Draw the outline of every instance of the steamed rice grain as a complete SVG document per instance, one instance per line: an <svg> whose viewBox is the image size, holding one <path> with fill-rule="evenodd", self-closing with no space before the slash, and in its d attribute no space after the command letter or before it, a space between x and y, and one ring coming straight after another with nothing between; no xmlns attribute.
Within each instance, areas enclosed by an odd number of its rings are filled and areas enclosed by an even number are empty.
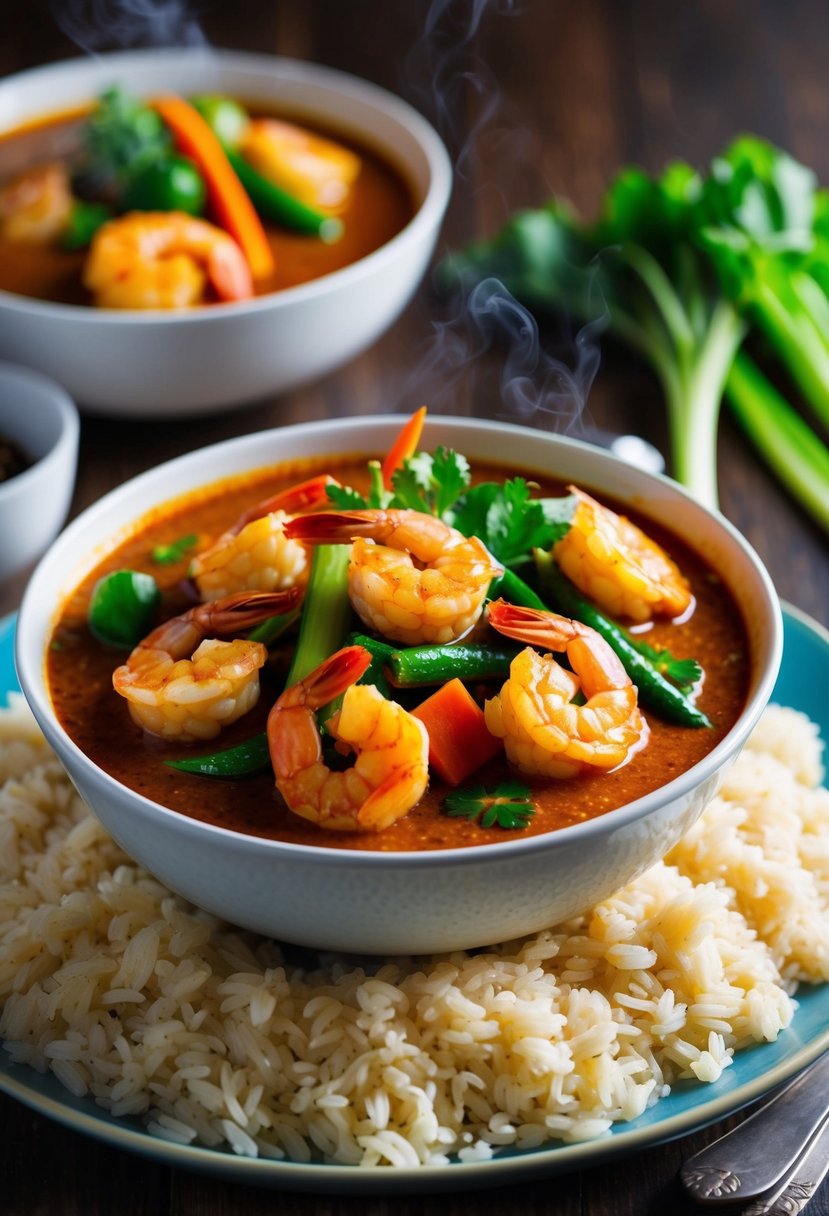
<svg viewBox="0 0 829 1216"><path fill-rule="evenodd" d="M292 966L277 944L237 930L179 900L123 854L81 802L18 696L0 712L0 1037L11 1060L54 1075L73 1095L86 1096L115 1115L139 1117L151 1133L175 1142L220 1147L240 1155L304 1161L319 1159L357 1166L405 1166L486 1160L503 1146L533 1148L552 1140L587 1141L643 1113L682 1079L714 1083L743 1046L773 1039L792 1021L796 985L829 979L829 791L822 788L821 742L814 724L793 710L770 707L706 813L663 862L577 920L484 952L358 966L337 957L322 957L315 971Z"/></svg>

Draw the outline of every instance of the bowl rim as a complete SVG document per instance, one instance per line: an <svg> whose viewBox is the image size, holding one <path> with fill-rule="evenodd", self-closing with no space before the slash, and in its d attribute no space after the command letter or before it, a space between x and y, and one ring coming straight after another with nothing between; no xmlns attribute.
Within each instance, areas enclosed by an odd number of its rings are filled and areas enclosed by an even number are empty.
<svg viewBox="0 0 829 1216"><path fill-rule="evenodd" d="M77 56L30 68L0 80L0 97L21 82L44 80L56 75L83 76L89 67L112 63L113 68L169 60L179 68L183 57L198 66L259 74L274 72L300 84L309 77L316 83L381 110L415 138L429 165L429 181L424 197L405 226L383 245L353 262L310 281L242 301L212 304L185 310L143 309L96 309L90 306L43 300L0 289L0 306L28 314L89 324L189 325L242 316L309 301L336 288L350 286L396 259L399 250L440 225L452 192L453 173L448 151L434 127L407 101L373 82L321 64L281 56L219 48L167 47L111 52L93 58ZM32 119L49 113L48 108L28 116ZM405 170L398 167L399 174L405 177Z"/></svg>
<svg viewBox="0 0 829 1216"><path fill-rule="evenodd" d="M0 360L0 385L20 382L41 394L38 409L51 408L58 418L58 435L47 451L35 459L31 465L5 482L0 482L0 503L5 498L5 491L9 490L9 497L25 491L61 460L65 452L77 447L80 434L80 420L78 408L70 395L59 383L37 370L5 360Z"/></svg>
<svg viewBox="0 0 829 1216"><path fill-rule="evenodd" d="M636 469L636 476L665 489L711 519L750 564L764 591L769 611L767 658L736 722L718 744L697 763L657 789L591 819L530 837L442 850L418 851L346 850L332 846L299 844L245 834L194 818L141 795L97 766L69 736L54 712L45 675L42 637L29 639L27 604L42 594L37 584L45 577L54 554L69 547L88 522L156 479L175 485L175 472L195 460L209 462L214 455L250 448L252 452L291 433L312 434L320 425L316 421L242 435L195 449L138 474L91 504L66 528L40 560L26 588L19 612L15 640L15 661L24 696L48 737L52 732L95 779L110 789L115 800L127 797L152 819L163 818L169 830L186 836L194 832L232 843L237 853L269 853L287 860L368 870L393 866L404 870L491 865L556 848L558 843L572 845L647 817L660 806L683 797L713 778L725 762L739 752L770 698L782 659L783 621L779 598L768 572L750 543L720 512L701 505L688 490L669 477ZM585 453L597 462L597 481L603 467L631 467L606 450L567 436L538 431L520 424L443 415L427 418L425 435L445 424L460 431L529 437L557 448ZM371 447L367 437L379 427L399 429L401 414L386 414L357 418L328 419L326 429L354 440L366 438L361 448L354 442L344 452L366 452ZM263 464L253 459L240 471L253 471L281 463L277 460ZM222 481L222 475L198 483L205 486ZM155 498L146 509L175 497ZM59 609L55 606L48 620L53 625ZM71 592L62 588L62 603Z"/></svg>

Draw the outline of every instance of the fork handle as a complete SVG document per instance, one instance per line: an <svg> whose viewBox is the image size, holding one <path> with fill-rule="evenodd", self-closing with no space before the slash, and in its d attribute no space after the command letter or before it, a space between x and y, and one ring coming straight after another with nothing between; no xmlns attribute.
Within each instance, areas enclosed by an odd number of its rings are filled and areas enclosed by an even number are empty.
<svg viewBox="0 0 829 1216"><path fill-rule="evenodd" d="M758 1197L776 1185L829 1119L829 1053L826 1053L769 1102L738 1126L689 1159L680 1170L681 1183L698 1204L745 1203Z"/></svg>

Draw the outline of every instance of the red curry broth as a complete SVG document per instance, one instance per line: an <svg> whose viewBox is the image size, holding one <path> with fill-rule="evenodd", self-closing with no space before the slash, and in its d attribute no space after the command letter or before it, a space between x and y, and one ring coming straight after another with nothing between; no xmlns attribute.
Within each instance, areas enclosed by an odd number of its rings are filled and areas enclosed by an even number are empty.
<svg viewBox="0 0 829 1216"><path fill-rule="evenodd" d="M726 735L744 706L749 672L748 640L738 611L722 581L698 555L650 521L637 521L672 554L691 583L697 606L686 623L657 622L646 635L650 644L667 647L678 657L696 656L707 673L698 703L714 724L711 730L671 726L647 712L651 735L648 746L619 770L557 782L529 779L509 769L503 755L480 769L469 781L489 785L517 775L532 788L537 810L527 829L486 828L441 814L441 803L448 790L433 776L422 802L386 831L369 833L326 832L292 814L282 803L270 773L233 781L186 774L164 765L165 760L210 753L237 744L263 730L270 706L282 688L295 639L276 649L262 674L262 695L256 708L208 744L166 743L144 734L131 720L125 701L112 689L112 672L126 655L98 644L85 626L86 609L94 582L108 571L127 567L153 574L163 594L163 617L171 616L191 605L181 589L193 551L174 566L152 564L151 549L195 532L204 548L249 506L323 468L322 462L286 465L215 485L154 512L86 578L62 610L48 655L47 674L56 713L68 733L89 758L125 785L183 814L235 831L291 842L349 849L393 851L434 850L485 844L539 834L595 817L660 787L703 758ZM324 465L343 483L367 490L365 460ZM504 469L476 466L473 480L501 480ZM565 493L564 486L534 476L542 496ZM475 688L476 695L492 695L498 685ZM420 700L434 690L423 688L412 694Z"/></svg>
<svg viewBox="0 0 829 1216"><path fill-rule="evenodd" d="M337 213L344 223L343 237L331 244L265 222L265 230L276 261L274 275L255 284L256 295L264 295L311 281L363 258L391 240L413 218L414 204L411 188L391 164L364 145L339 131L324 130L299 115L278 115L337 141L360 155L362 166L344 207ZM80 280L87 250L67 251L53 243L39 244L11 240L0 235L0 290L60 303L91 306L93 299ZM83 118L76 113L54 115L40 122L0 135L0 186L23 169L71 155L78 142L78 130ZM248 106L252 117L263 117L260 107Z"/></svg>

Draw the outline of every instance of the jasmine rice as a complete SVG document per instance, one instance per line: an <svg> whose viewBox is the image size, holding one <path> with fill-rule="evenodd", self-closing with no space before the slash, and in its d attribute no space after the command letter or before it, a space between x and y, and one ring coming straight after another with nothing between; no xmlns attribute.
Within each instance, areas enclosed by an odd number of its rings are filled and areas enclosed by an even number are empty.
<svg viewBox="0 0 829 1216"><path fill-rule="evenodd" d="M796 985L829 979L829 791L821 787L821 743L814 725L796 711L771 706L704 816L662 863L576 921L486 951L362 966L332 955L304 970L274 943L237 930L180 901L122 853L81 802L18 696L0 715L0 1039L13 1062L53 1073L68 1090L118 1115L139 1117L151 1133L169 1140L230 1149L241 1155L370 1166L411 1166L488 1158L502 1146L534 1147L553 1140L591 1140L656 1103L681 1077L714 1083L742 1046L775 1038L792 1021Z"/></svg>

